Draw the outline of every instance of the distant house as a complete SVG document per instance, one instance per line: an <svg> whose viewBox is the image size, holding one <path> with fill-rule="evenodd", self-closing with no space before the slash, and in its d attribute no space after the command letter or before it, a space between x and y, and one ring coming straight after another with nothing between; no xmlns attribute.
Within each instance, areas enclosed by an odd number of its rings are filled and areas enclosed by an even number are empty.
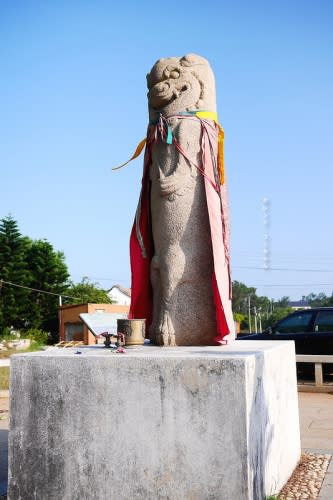
<svg viewBox="0 0 333 500"><path fill-rule="evenodd" d="M107 293L107 294L112 301L116 304L123 305L127 305L129 306L131 302L131 289L127 288L124 287L118 284L113 286L112 287Z"/></svg>
<svg viewBox="0 0 333 500"><path fill-rule="evenodd" d="M80 313L84 313L105 312L114 314L115 319L124 317L124 314L128 315L129 309L129 305L111 304L100 304L84 303L82 304L64 305L59 308L59 337L60 341L82 341L87 345L91 345L96 343L96 338L88 329L86 325L80 319Z"/></svg>
<svg viewBox="0 0 333 500"><path fill-rule="evenodd" d="M310 304L306 301L305 300L302 300L298 301L290 301L288 304L289 307L296 311L296 310L305 309L309 309L311 308Z"/></svg>

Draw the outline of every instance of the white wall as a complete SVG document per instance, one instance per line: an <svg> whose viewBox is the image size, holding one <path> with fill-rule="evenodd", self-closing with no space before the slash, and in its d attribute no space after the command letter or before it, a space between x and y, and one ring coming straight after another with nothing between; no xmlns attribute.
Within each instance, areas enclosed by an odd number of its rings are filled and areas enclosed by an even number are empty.
<svg viewBox="0 0 333 500"><path fill-rule="evenodd" d="M131 298L129 297L118 289L119 288L113 288L109 293L108 291L108 295L112 301L113 300L116 303L122 305L130 305L131 301Z"/></svg>

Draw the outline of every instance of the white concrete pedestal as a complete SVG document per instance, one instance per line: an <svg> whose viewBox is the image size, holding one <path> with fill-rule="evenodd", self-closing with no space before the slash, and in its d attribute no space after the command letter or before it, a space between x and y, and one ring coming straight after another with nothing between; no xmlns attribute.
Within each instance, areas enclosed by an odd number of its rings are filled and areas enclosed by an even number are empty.
<svg viewBox="0 0 333 500"><path fill-rule="evenodd" d="M9 455L9 500L129 500L262 500L280 489L292 473L300 456L300 442L294 345L290 342L237 341L226 347L194 347L160 348L147 345L129 350L124 354L115 354L101 346L76 349L53 349L45 352L13 356L11 363L11 383Z"/></svg>

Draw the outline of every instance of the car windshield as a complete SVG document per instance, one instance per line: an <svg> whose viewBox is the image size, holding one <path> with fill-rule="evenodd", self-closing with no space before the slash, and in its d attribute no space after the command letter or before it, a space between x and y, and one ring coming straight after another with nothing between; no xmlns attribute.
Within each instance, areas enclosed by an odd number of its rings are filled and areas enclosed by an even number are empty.
<svg viewBox="0 0 333 500"><path fill-rule="evenodd" d="M296 314L285 319L280 321L276 326L275 333L279 334L288 333L299 333L307 331L312 317L313 311L305 311Z"/></svg>
<svg viewBox="0 0 333 500"><path fill-rule="evenodd" d="M333 311L319 311L316 317L315 324L314 326L315 332L332 332L333 330Z"/></svg>

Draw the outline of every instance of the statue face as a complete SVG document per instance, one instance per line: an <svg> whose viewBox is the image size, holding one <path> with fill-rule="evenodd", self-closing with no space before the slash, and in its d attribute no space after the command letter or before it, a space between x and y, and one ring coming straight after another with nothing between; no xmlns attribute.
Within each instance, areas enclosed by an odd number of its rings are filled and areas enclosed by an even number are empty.
<svg viewBox="0 0 333 500"><path fill-rule="evenodd" d="M182 59L176 58L160 59L157 63L156 63L147 77L148 87L149 90L148 95L149 107L155 111L159 111L172 105L172 110L180 112L190 108L195 108L201 96L201 85L199 80L195 73L191 71L191 67L181 66Z"/></svg>
<svg viewBox="0 0 333 500"><path fill-rule="evenodd" d="M152 68L150 72L147 76L149 115L151 121L156 120L161 112L165 116L171 116L181 112L202 109L212 111L216 111L215 87L214 75L207 60L200 56L195 54L188 54L182 57L172 57L158 60Z"/></svg>

